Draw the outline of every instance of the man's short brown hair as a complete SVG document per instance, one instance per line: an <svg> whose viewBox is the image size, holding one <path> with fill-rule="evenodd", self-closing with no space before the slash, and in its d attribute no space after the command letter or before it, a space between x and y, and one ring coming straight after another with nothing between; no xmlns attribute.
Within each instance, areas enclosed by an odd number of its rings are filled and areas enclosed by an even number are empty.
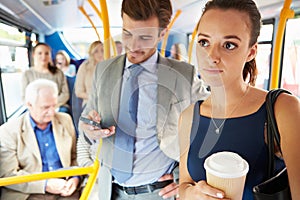
<svg viewBox="0 0 300 200"><path fill-rule="evenodd" d="M159 23L160 28L166 28L170 22L170 21L172 14L172 6L170 0L123 0L122 4L121 17L122 15L122 18L124 13L134 20L146 20L154 16L158 17Z"/></svg>

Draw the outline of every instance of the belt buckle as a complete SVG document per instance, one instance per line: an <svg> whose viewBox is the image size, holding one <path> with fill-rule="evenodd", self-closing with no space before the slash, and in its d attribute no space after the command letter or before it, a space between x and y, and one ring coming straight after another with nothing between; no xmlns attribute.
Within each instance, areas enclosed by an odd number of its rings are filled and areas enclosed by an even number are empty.
<svg viewBox="0 0 300 200"><path fill-rule="evenodd" d="M152 193L154 190L154 188L149 184L147 184L147 187L148 193Z"/></svg>
<svg viewBox="0 0 300 200"><path fill-rule="evenodd" d="M145 193L152 193L155 189L159 189L157 188L151 184L146 184L148 185L144 185L135 187L127 187L121 186L124 193L124 194L129 195L135 195Z"/></svg>
<svg viewBox="0 0 300 200"><path fill-rule="evenodd" d="M124 194L129 195L128 191L127 193L127 188L122 186L122 187Z"/></svg>
<svg viewBox="0 0 300 200"><path fill-rule="evenodd" d="M127 192L126 188L123 187L123 191L125 195L129 195Z"/></svg>
<svg viewBox="0 0 300 200"><path fill-rule="evenodd" d="M129 195L134 195L132 194L136 195L137 194L135 188L133 187L124 187L122 186L124 194Z"/></svg>

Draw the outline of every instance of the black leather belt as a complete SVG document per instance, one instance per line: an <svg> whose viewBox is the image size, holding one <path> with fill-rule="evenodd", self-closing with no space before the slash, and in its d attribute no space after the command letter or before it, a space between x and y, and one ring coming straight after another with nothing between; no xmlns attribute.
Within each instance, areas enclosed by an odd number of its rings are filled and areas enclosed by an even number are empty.
<svg viewBox="0 0 300 200"><path fill-rule="evenodd" d="M172 183L174 181L172 180L166 180L168 181L157 182L150 184L140 186L132 187L124 187L119 185L115 183L113 183L113 187L114 186L123 191L124 191L125 194L129 195L133 195L145 193L150 193L157 189L159 189L163 188L168 185Z"/></svg>

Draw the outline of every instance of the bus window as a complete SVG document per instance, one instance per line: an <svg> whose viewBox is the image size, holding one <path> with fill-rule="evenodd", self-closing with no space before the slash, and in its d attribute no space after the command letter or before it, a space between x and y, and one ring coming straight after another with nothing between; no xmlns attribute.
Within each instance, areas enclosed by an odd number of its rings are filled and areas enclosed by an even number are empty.
<svg viewBox="0 0 300 200"><path fill-rule="evenodd" d="M270 70L271 57L272 45L273 28L273 24L266 24L262 26L260 35L258 39L258 49L256 59L257 66L258 70L258 74L256 82L256 86L263 89L268 89L269 78Z"/></svg>
<svg viewBox="0 0 300 200"><path fill-rule="evenodd" d="M4 101L5 109L5 115L7 119L13 115L18 109L22 107L23 103L21 95L22 84L21 80L22 76L22 72L29 68L28 55L28 50L25 46L25 32L21 32L17 29L0 23L0 60L1 76L0 78L3 90L3 95L0 100Z"/></svg>
<svg viewBox="0 0 300 200"><path fill-rule="evenodd" d="M282 87L290 91L295 95L299 97L300 97L300 29L294 27L299 27L300 23L300 18L296 18L294 19L290 19L287 21L286 28L286 32L284 44L284 50L282 71L281 80L281 87Z"/></svg>
<svg viewBox="0 0 300 200"><path fill-rule="evenodd" d="M65 38L72 47L81 57L82 58L87 58L88 56L88 49L91 43L97 40L98 40L97 36L95 32L92 28L74 28L72 29L67 29L63 30L63 34ZM112 36L115 41L117 40L122 41L122 37L121 32L122 34L122 29L120 28L112 28L111 27L110 32ZM101 38L99 39L103 42L103 37L102 37L104 34L103 29L97 29L99 33ZM82 37L83 34L86 37Z"/></svg>

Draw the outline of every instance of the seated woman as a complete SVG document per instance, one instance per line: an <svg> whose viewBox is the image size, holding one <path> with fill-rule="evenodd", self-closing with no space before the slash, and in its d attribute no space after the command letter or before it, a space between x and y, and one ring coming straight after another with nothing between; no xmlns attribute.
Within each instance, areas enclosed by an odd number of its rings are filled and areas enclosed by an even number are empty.
<svg viewBox="0 0 300 200"><path fill-rule="evenodd" d="M71 64L70 63L71 60L69 55L63 50L61 50L56 53L55 60L56 67L62 70L65 75L69 77L74 77L76 74L76 69L75 65Z"/></svg>
<svg viewBox="0 0 300 200"><path fill-rule="evenodd" d="M63 72L58 68L52 64L51 54L51 50L50 46L45 43L38 43L34 48L32 53L33 61L34 65L27 70L23 73L22 82L22 94L23 100L25 95L25 89L29 83L34 80L42 78L54 81L57 85L59 94L58 95L58 103L59 111L62 112L70 113L69 105L67 104L70 95L66 78Z"/></svg>
<svg viewBox="0 0 300 200"><path fill-rule="evenodd" d="M206 5L198 25L198 42L196 50L200 75L211 88L211 96L206 100L197 102L182 113L180 132L181 149L180 168L180 199L186 200L207 199L227 199L224 191L213 187L206 182L206 173L203 165L206 158L214 153L222 151L229 151L237 153L248 162L249 168L244 189L243 200L253 200L252 188L266 179L268 171L268 150L265 138L266 108L265 99L268 92L254 87L257 72L255 58L257 51L257 39L260 33L261 17L254 1L250 0L211 0ZM297 97L284 93L279 96L276 102L274 111L281 139L281 147L284 161L276 157L276 169L281 170L286 164L293 199L300 199L300 161L297 157L299 153L300 128L298 124L300 120L300 103Z"/></svg>

